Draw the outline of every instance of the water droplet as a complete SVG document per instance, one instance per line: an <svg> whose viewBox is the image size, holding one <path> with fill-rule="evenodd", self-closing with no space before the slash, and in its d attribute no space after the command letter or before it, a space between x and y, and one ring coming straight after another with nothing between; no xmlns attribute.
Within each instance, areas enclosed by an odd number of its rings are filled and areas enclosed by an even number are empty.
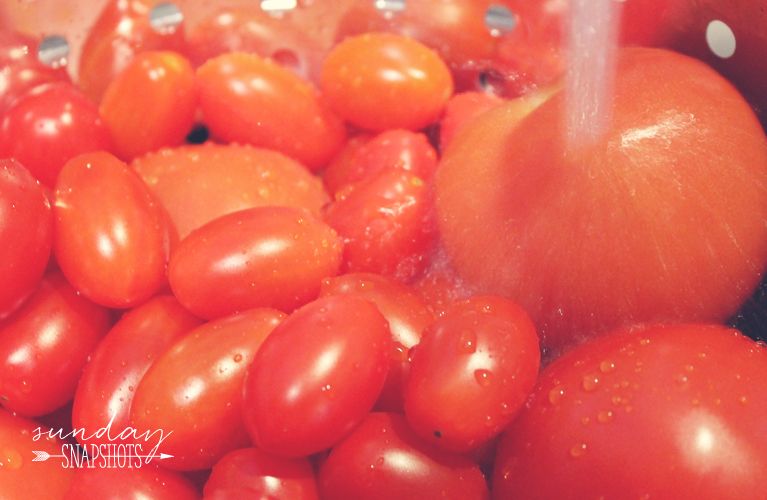
<svg viewBox="0 0 767 500"><path fill-rule="evenodd" d="M620 396L616 395L611 398L611 400L612 404L617 406L621 404L622 400L622 399Z"/></svg>
<svg viewBox="0 0 767 500"><path fill-rule="evenodd" d="M16 450L12 448L0 447L0 470L18 470L23 464L23 459L20 453Z"/></svg>
<svg viewBox="0 0 767 500"><path fill-rule="evenodd" d="M590 374L585 376L584 377L582 383L582 388L588 392L592 392L597 390L600 384L600 380L598 375L594 374Z"/></svg>
<svg viewBox="0 0 767 500"><path fill-rule="evenodd" d="M580 458L586 453L587 447L585 443L579 443L574 445L573 445L569 451L570 456L574 458Z"/></svg>
<svg viewBox="0 0 767 500"><path fill-rule="evenodd" d="M376 462L376 463L378 466L382 466L384 464L385 460L383 457L379 457Z"/></svg>
<svg viewBox="0 0 767 500"><path fill-rule="evenodd" d="M493 375L491 371L484 369L477 369L474 373L476 379L480 386L486 388L490 386L492 382Z"/></svg>
<svg viewBox="0 0 767 500"><path fill-rule="evenodd" d="M471 330L463 330L460 337L456 350L456 354L472 354L476 352L476 344L477 340L476 333Z"/></svg>
<svg viewBox="0 0 767 500"><path fill-rule="evenodd" d="M359 280L355 286L356 290L361 292L365 291L369 291L375 288L375 283L371 281L365 280Z"/></svg>
<svg viewBox="0 0 767 500"><path fill-rule="evenodd" d="M581 422L584 427L590 423L590 418L587 416L586 416L581 419Z"/></svg>
<svg viewBox="0 0 767 500"><path fill-rule="evenodd" d="M331 400L335 400L336 396L336 393L334 388L332 388L330 384L325 384L327 385L322 386L321 390L324 396Z"/></svg>
<svg viewBox="0 0 767 500"><path fill-rule="evenodd" d="M611 422L614 418L614 415L612 411L607 410L603 410L598 413L597 418L598 422L603 423L607 423Z"/></svg>
<svg viewBox="0 0 767 500"><path fill-rule="evenodd" d="M128 390L132 392L133 390L134 392L134 388L133 386L129 386L128 389Z"/></svg>
<svg viewBox="0 0 767 500"><path fill-rule="evenodd" d="M639 343L640 345L645 346L649 344L650 342L650 340L648 339L640 339Z"/></svg>
<svg viewBox="0 0 767 500"><path fill-rule="evenodd" d="M235 363L239 363L243 358L241 354L236 354L233 359Z"/></svg>
<svg viewBox="0 0 767 500"><path fill-rule="evenodd" d="M763 341L756 341L756 345L761 348L763 348L767 347L767 343L766 343Z"/></svg>
<svg viewBox="0 0 767 500"><path fill-rule="evenodd" d="M679 388L683 388L687 386L688 379L686 375L682 374L677 374L674 378L675 383Z"/></svg>
<svg viewBox="0 0 767 500"><path fill-rule="evenodd" d="M604 360L600 365L600 371L603 373L609 373L615 370L615 364L610 361Z"/></svg>
<svg viewBox="0 0 767 500"><path fill-rule="evenodd" d="M748 398L745 396L743 396L739 398L739 402L743 405L747 405L749 402Z"/></svg>
<svg viewBox="0 0 767 500"><path fill-rule="evenodd" d="M627 413L631 413L633 411L633 407L631 406L626 406L625 408L625 412Z"/></svg>
<svg viewBox="0 0 767 500"><path fill-rule="evenodd" d="M555 404L557 404L561 399L564 394L564 390L558 387L555 387L555 388L549 391L549 399L550 403Z"/></svg>

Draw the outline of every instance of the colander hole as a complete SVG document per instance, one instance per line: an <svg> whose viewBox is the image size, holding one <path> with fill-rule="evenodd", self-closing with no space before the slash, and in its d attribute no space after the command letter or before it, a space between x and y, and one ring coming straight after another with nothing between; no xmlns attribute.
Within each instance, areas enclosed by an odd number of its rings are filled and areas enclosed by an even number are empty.
<svg viewBox="0 0 767 500"><path fill-rule="evenodd" d="M374 4L377 9L383 12L385 17L390 18L394 12L401 12L405 10L406 6L406 0L374 0Z"/></svg>
<svg viewBox="0 0 767 500"><path fill-rule="evenodd" d="M262 0L260 6L261 4L261 9L267 12L280 15L286 11L292 10L297 7L297 0Z"/></svg>
<svg viewBox="0 0 767 500"><path fill-rule="evenodd" d="M723 59L729 58L734 54L736 47L736 38L731 28L725 22L718 20L713 20L708 25L706 31L706 40L710 50L717 56Z"/></svg>
<svg viewBox="0 0 767 500"><path fill-rule="evenodd" d="M57 35L51 35L42 39L38 47L38 59L44 64L50 67L57 68L66 65L67 59L70 49L68 42L63 36Z"/></svg>
<svg viewBox="0 0 767 500"><path fill-rule="evenodd" d="M151 10L149 16L150 25L155 31L161 34L169 34L174 33L183 20L183 14L177 6L170 2L163 2L154 6Z"/></svg>
<svg viewBox="0 0 767 500"><path fill-rule="evenodd" d="M496 37L512 31L514 29L516 22L514 15L507 7L500 5L492 5L485 11L484 21L487 28L492 36Z"/></svg>

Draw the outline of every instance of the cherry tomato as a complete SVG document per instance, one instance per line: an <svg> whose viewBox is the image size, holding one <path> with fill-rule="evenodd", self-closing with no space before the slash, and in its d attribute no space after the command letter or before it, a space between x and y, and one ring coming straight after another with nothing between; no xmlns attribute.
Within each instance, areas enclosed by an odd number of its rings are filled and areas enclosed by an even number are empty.
<svg viewBox="0 0 767 500"><path fill-rule="evenodd" d="M445 114L440 124L440 150L444 152L454 135L470 120L485 111L496 107L505 102L498 97L491 94L476 92L464 92L453 96L448 102L446 107Z"/></svg>
<svg viewBox="0 0 767 500"><path fill-rule="evenodd" d="M360 182L374 177L386 168L397 168L406 170L423 180L429 180L437 169L437 154L424 133L416 133L404 130L391 130L379 134L359 148L351 159L351 163L346 181L350 183Z"/></svg>
<svg viewBox="0 0 767 500"><path fill-rule="evenodd" d="M16 415L0 407L0 482L3 486L3 498L9 500L26 500L32 498L43 500L61 500L69 489L75 470L62 467L58 458L40 462L32 462L36 455L33 451L44 452L50 455L62 454L60 443L55 437L49 440L47 436L48 429L44 429L36 422ZM35 431L40 428L40 435Z"/></svg>
<svg viewBox="0 0 767 500"><path fill-rule="evenodd" d="M456 304L441 318L427 328L412 356L410 373L404 389L405 409L408 421L419 436L447 449L458 451L468 451L487 441L502 431L513 419L534 387L540 362L540 353L535 329L528 315L518 306L507 299L495 296L479 296Z"/></svg>
<svg viewBox="0 0 767 500"><path fill-rule="evenodd" d="M348 183L348 178L354 156L360 148L374 137L373 134L362 132L349 137L342 148L336 154L331 160L322 175L324 184L327 191L333 195Z"/></svg>
<svg viewBox="0 0 767 500"><path fill-rule="evenodd" d="M40 85L55 82L70 82L66 68L62 66L53 67L44 64L38 59L37 54L39 39L22 33L2 29L0 33L0 93L0 116L4 115L16 99L28 91Z"/></svg>
<svg viewBox="0 0 767 500"><path fill-rule="evenodd" d="M319 500L314 470L308 459L304 458L289 459L272 456L257 448L245 448L228 453L215 465L204 489L206 499L215 493L224 490L243 490L249 493L251 498L259 494L263 497L285 500Z"/></svg>
<svg viewBox="0 0 767 500"><path fill-rule="evenodd" d="M0 246L0 319L4 318L20 306L24 299L34 291L42 277L49 259L52 241L52 217L49 203L33 176L18 162L11 160L0 160L0 241L6 242Z"/></svg>
<svg viewBox="0 0 767 500"><path fill-rule="evenodd" d="M182 242L174 252L169 265L169 280L174 293L185 307L200 317L211 319L254 307L272 307L289 312L317 298L323 278L336 275L340 266L343 245L333 229L321 221L304 212L289 207L258 207L222 216L194 232Z"/></svg>
<svg viewBox="0 0 767 500"><path fill-rule="evenodd" d="M128 65L107 87L100 105L99 111L114 140L115 154L126 161L165 146L180 146L194 124L196 107L195 78L194 70L186 59L174 52L145 52L136 56Z"/></svg>
<svg viewBox="0 0 767 500"><path fill-rule="evenodd" d="M274 330L259 350L248 371L244 386L243 418L248 432L256 446L268 453L286 457L307 456L332 446L360 423L373 406L383 386L387 374L392 343L390 330L386 320L372 303L355 296L341 295L317 300L298 310Z"/></svg>
<svg viewBox="0 0 767 500"><path fill-rule="evenodd" d="M138 383L155 360L159 356L190 330L203 322L186 311L174 297L160 296L149 300L140 306L126 313L94 350L78 384L71 413L73 428L84 431L77 438L88 453L92 446L120 444L120 440L112 439L130 426L130 408ZM109 432L98 435L99 431L109 427Z"/></svg>
<svg viewBox="0 0 767 500"><path fill-rule="evenodd" d="M420 439L408 426L404 417L394 414L370 413L350 436L335 446L320 470L319 479L320 494L323 500L387 500L395 498L402 500L435 500L440 499L472 500L489 499L489 491L484 478L477 465L467 458L458 454L442 450Z"/></svg>
<svg viewBox="0 0 767 500"><path fill-rule="evenodd" d="M404 412L402 390L409 368L408 351L420 341L423 330L435 320L434 316L414 290L391 278L369 273L352 273L324 280L320 292L320 297L324 297L343 294L357 296L373 302L389 323L393 340L389 372L383 389L375 407L376 411L389 411Z"/></svg>
<svg viewBox="0 0 767 500"><path fill-rule="evenodd" d="M0 322L0 402L4 407L21 415L40 416L55 410L73 398L83 369L91 353L110 327L110 318L107 310L90 302L78 294L60 273L54 273L46 276L34 294L11 316Z"/></svg>
<svg viewBox="0 0 767 500"><path fill-rule="evenodd" d="M762 382L767 374L767 352L738 332L721 326L693 325L672 325L626 329L581 346L552 362L542 373L534 393L519 418L506 431L501 441L493 479L495 499L578 498L732 498L757 499L765 494L757 476L767 462L767 437L763 431L767 400Z"/></svg>
<svg viewBox="0 0 767 500"><path fill-rule="evenodd" d="M78 73L80 86L88 97L95 103L100 103L104 92L111 81L126 68L137 53L155 50L168 50L182 53L185 45L183 22L177 26L156 31L151 25L149 15L152 7L161 2L158 0L108 0L95 23L88 33L82 48Z"/></svg>
<svg viewBox="0 0 767 500"><path fill-rule="evenodd" d="M531 112L524 102L512 102L485 113L469 124L445 153L436 177L437 205L442 240L459 274L483 290L508 296L523 306L535 321L544 347L555 348L576 343L580 339L637 321L725 321L753 291L767 265L767 199L767 139L750 107L729 83L704 64L681 55L658 49L631 48L620 51L610 127L596 144L567 151L561 128L565 97L559 92Z"/></svg>
<svg viewBox="0 0 767 500"><path fill-rule="evenodd" d="M75 472L70 490L64 500L74 500L86 498L96 498L108 500L127 499L158 500L198 500L202 498L198 490L189 479L178 473L147 465L143 465L139 468L135 467L119 467L106 459L98 458L86 467L78 468Z"/></svg>
<svg viewBox="0 0 767 500"><path fill-rule="evenodd" d="M12 157L18 160L43 184L53 187L60 171L67 161L81 154L96 151L109 151L112 146L111 136L96 107L77 89L69 83L56 83L37 87L20 98L7 112L0 122L0 157Z"/></svg>
<svg viewBox="0 0 767 500"><path fill-rule="evenodd" d="M370 33L348 38L334 48L326 58L321 75L321 88L333 110L354 125L372 131L381 131L398 128L417 130L437 121L453 91L453 83L449 70L439 56L421 43L403 36L385 33Z"/></svg>
<svg viewBox="0 0 767 500"><path fill-rule="evenodd" d="M402 280L410 279L422 269L436 238L435 224L432 215L432 194L430 188L418 177L402 169L388 168L369 181L353 186L344 193L337 193L338 200L329 207L325 215L325 221L337 231L344 241L344 257L342 272L370 272L394 276Z"/></svg>
<svg viewBox="0 0 767 500"><path fill-rule="evenodd" d="M137 441L145 452L157 445L158 453L174 455L161 461L163 467L181 470L197 470L211 467L228 452L249 445L249 439L242 422L242 387L247 368L256 352L273 329L286 317L276 310L262 308L227 317L198 327L176 343L155 361L138 384L131 408L131 424L140 433L162 431L149 440L140 437Z"/></svg>
<svg viewBox="0 0 767 500"><path fill-rule="evenodd" d="M126 165L108 153L98 152L78 156L65 165L56 183L54 214L55 233L54 238L54 250L58 263L66 276L81 293L95 302L111 307L128 307L139 304L153 295L164 282L169 249L168 233L165 215L153 198L143 181Z"/></svg>
<svg viewBox="0 0 767 500"><path fill-rule="evenodd" d="M279 151L299 161L312 170L317 170L325 166L332 156L342 145L346 135L346 131L342 121L325 106L312 85L271 61L252 54L236 53L219 56L210 60L198 69L197 77L200 108L213 137L229 142L247 143Z"/></svg>
<svg viewBox="0 0 767 500"><path fill-rule="evenodd" d="M131 166L143 179L168 212L179 238L183 239L193 230L223 215L240 210L267 205L287 206L308 211L318 215L321 207L329 201L321 182L295 161L279 153L264 149L233 145L225 146L210 144L168 149L133 160Z"/></svg>

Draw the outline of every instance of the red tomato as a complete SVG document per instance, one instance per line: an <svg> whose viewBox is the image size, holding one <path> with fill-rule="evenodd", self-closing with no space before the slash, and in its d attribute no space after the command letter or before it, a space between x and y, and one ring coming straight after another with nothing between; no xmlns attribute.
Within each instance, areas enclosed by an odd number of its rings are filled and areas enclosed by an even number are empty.
<svg viewBox="0 0 767 500"><path fill-rule="evenodd" d="M320 292L320 297L339 295L355 295L374 303L387 320L391 330L393 341L389 370L385 384L375 408L378 411L389 411L404 412L402 392L405 379L409 369L408 351L420 341L423 330L436 319L414 290L391 278L369 273L351 273L341 276L327 279L323 282Z"/></svg>
<svg viewBox="0 0 767 500"><path fill-rule="evenodd" d="M42 277L49 259L52 241L52 217L49 203L33 176L18 162L11 160L0 160L0 241L6 242L0 246L0 319L6 317L21 305L24 299L34 291Z"/></svg>
<svg viewBox="0 0 767 500"><path fill-rule="evenodd" d="M417 434L442 448L458 451L466 451L475 448L501 432L513 419L534 387L540 362L540 353L535 329L528 315L518 306L507 299L495 296L479 296L456 304L441 318L427 328L411 359L411 369L404 389L405 409L408 421Z"/></svg>
<svg viewBox="0 0 767 500"><path fill-rule="evenodd" d="M184 38L183 23L173 29L157 31L151 26L149 13L154 5L158 4L161 0L109 0L88 33L82 48L78 73L80 86L88 97L95 103L100 103L103 94L110 82L125 69L137 53L154 50L169 50L182 53L185 45Z"/></svg>
<svg viewBox="0 0 767 500"><path fill-rule="evenodd" d="M455 134L470 120L483 112L496 107L505 102L501 99L491 94L476 92L464 92L453 96L448 102L446 107L445 114L440 124L440 139L439 143L441 152L445 150Z"/></svg>
<svg viewBox="0 0 767 500"><path fill-rule="evenodd" d="M188 313L174 297L160 296L152 299L123 315L119 322L113 327L93 352L78 385L71 414L73 427L84 432L77 436L80 443L90 454L92 445L108 444L121 444L120 440L112 439L130 426L130 408L136 388L143 376L155 360L159 356L190 330L200 325L202 321ZM110 431L100 437L96 433L108 426Z"/></svg>
<svg viewBox="0 0 767 500"><path fill-rule="evenodd" d="M171 52L147 52L138 55L106 88L99 110L103 119L113 138L115 154L126 161L165 146L180 146L192 128L196 110L195 73L188 61L178 54Z"/></svg>
<svg viewBox="0 0 767 500"><path fill-rule="evenodd" d="M373 134L363 132L349 137L344 145L332 159L323 173L323 178L324 184L328 192L334 195L343 187L348 183L348 179L349 173L352 167L352 160L357 151L365 144L373 138Z"/></svg>
<svg viewBox="0 0 767 500"><path fill-rule="evenodd" d="M326 58L321 75L321 87L332 109L352 124L367 130L380 131L397 128L417 130L437 121L453 91L453 82L448 68L436 53L417 41L398 35L383 33L370 33L360 36L348 38L334 48Z"/></svg>
<svg viewBox="0 0 767 500"><path fill-rule="evenodd" d="M235 53L220 56L210 60L197 70L197 80L200 108L212 136L228 142L247 143L279 151L299 161L312 170L317 170L326 165L333 155L342 145L347 133L342 120L328 110L312 85L271 61L252 54Z"/></svg>
<svg viewBox="0 0 767 500"><path fill-rule="evenodd" d="M764 416L767 409L767 392L762 382L767 376L767 353L754 342L723 326L679 325L627 329L578 347L546 367L525 410L506 432L500 444L493 480L495 499L590 498L672 498L676 499L725 498L756 499L765 496L758 474L767 464L767 436L764 431Z"/></svg>
<svg viewBox="0 0 767 500"><path fill-rule="evenodd" d="M767 139L749 106L729 83L699 61L663 50L633 48L620 51L610 127L596 144L567 151L561 129L564 96L560 92L531 112L524 102L511 102L476 118L446 151L436 177L437 205L442 240L459 274L485 291L506 295L522 305L534 319L545 348L573 345L578 339L636 321L724 321L753 291L767 265L767 195Z"/></svg>
<svg viewBox="0 0 767 500"><path fill-rule="evenodd" d="M111 307L128 307L142 303L154 294L164 282L169 248L167 225L165 216L140 177L126 165L108 153L98 152L76 157L65 165L56 183L54 214L55 233L53 245L57 260L63 272L78 291L95 302Z"/></svg>
<svg viewBox="0 0 767 500"><path fill-rule="evenodd" d="M402 280L410 279L422 269L436 239L436 230L432 214L432 193L430 188L418 177L402 169L388 168L369 181L355 185L343 194L337 194L338 200L329 207L325 215L325 221L339 233L344 242L344 259L342 271L351 272L370 272L394 276Z"/></svg>
<svg viewBox="0 0 767 500"><path fill-rule="evenodd" d="M320 493L323 500L389 500L395 498L399 500L476 500L489 499L488 487L478 466L467 458L458 454L442 450L420 439L408 426L404 417L394 414L370 413L350 436L335 446L320 471L319 478Z"/></svg>
<svg viewBox="0 0 767 500"><path fill-rule="evenodd" d="M2 29L0 33L0 68L4 68L0 73L0 116L4 115L16 99L28 91L40 85L55 82L70 82L66 68L61 66L53 67L43 64L37 57L39 39L22 33Z"/></svg>
<svg viewBox="0 0 767 500"><path fill-rule="evenodd" d="M121 467L115 466L107 467L114 462L107 462L99 458L88 466L77 469L74 475L71 488L64 500L75 500L89 498L97 498L105 500L137 499L146 500L198 500L202 498L198 490L189 479L178 473L146 465L136 468Z"/></svg>
<svg viewBox="0 0 767 500"><path fill-rule="evenodd" d="M285 317L283 313L270 309L253 309L243 313L220 319L194 329L155 361L138 384L131 408L131 424L140 433L162 431L149 440L140 437L137 441L142 447L142 454L158 445L158 453L174 455L161 461L163 467L181 470L197 470L211 467L228 452L249 445L249 439L242 422L242 389L247 367L266 338Z"/></svg>
<svg viewBox="0 0 767 500"><path fill-rule="evenodd" d="M387 321L373 304L359 297L340 295L317 300L296 311L273 332L258 351L245 379L243 415L246 427L255 445L269 454L288 457L307 456L332 446L360 423L373 406L383 386L387 374L392 343L390 330Z"/></svg>
<svg viewBox="0 0 767 500"><path fill-rule="evenodd" d="M404 130L389 130L378 135L358 149L352 158L346 182L351 183L359 182L373 178L385 168L396 168L408 171L423 180L429 180L437 169L437 154L425 135Z"/></svg>
<svg viewBox="0 0 767 500"><path fill-rule="evenodd" d="M69 83L55 83L49 85L37 87L20 98L7 112L0 122L0 157L13 157L21 162L43 184L53 187L60 171L67 161L81 154L96 151L109 151L113 145L110 134L96 107L86 98L84 94Z"/></svg>
<svg viewBox="0 0 767 500"><path fill-rule="evenodd" d="M51 412L73 398L83 369L91 353L110 327L110 318L107 310L90 302L78 294L59 272L46 276L34 294L11 316L0 322L0 404L12 411L25 416L39 416Z"/></svg>
<svg viewBox="0 0 767 500"><path fill-rule="evenodd" d="M223 490L243 490L249 493L250 497L260 498L255 495L283 500L319 500L314 470L308 459L304 458L289 459L272 456L257 448L247 448L229 452L214 467L204 490L206 499Z"/></svg>
<svg viewBox="0 0 767 500"><path fill-rule="evenodd" d="M169 280L174 293L185 307L200 317L211 319L254 307L272 307L289 312L317 298L323 278L336 275L340 266L343 245L333 229L305 212L286 207L258 207L222 216L194 232L182 242L174 252L169 265Z"/></svg>
<svg viewBox="0 0 767 500"><path fill-rule="evenodd" d="M32 498L42 500L61 500L69 489L75 470L68 468L63 468L58 458L36 463L31 463L35 456L34 451L44 452L53 455L61 454L60 442L55 438L47 439L47 429L43 429L37 422L20 417L0 407L0 482L3 486L3 500L27 500ZM35 431L40 428L40 435Z"/></svg>
<svg viewBox="0 0 767 500"><path fill-rule="evenodd" d="M179 238L183 239L193 230L225 214L258 206L272 205L287 206L308 211L318 215L322 206L329 201L321 182L295 161L277 152L246 146L230 145L226 146L210 144L168 149L133 160L131 166L143 179L168 212Z"/></svg>

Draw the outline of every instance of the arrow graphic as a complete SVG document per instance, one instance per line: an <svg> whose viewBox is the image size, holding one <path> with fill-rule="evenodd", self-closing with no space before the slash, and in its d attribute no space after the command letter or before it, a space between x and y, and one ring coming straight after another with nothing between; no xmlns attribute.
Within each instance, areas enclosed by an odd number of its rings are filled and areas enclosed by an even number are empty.
<svg viewBox="0 0 767 500"><path fill-rule="evenodd" d="M32 461L45 461L51 458L66 458L66 455L51 455L44 451L31 451L35 454L35 458L32 459ZM130 457L145 458L157 458L162 459L169 458L173 457L173 455L162 453L160 453L159 456L143 455L130 455Z"/></svg>

